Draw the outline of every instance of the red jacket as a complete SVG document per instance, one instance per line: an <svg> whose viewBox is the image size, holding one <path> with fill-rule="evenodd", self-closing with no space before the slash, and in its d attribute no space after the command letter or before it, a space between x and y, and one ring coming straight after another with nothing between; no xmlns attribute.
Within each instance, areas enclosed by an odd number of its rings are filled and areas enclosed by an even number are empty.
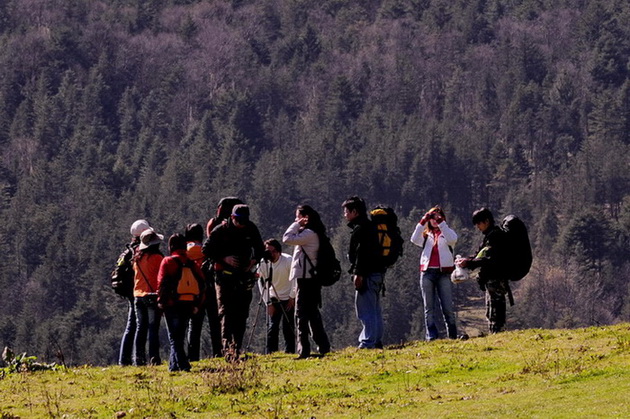
<svg viewBox="0 0 630 419"><path fill-rule="evenodd" d="M175 250L172 255L164 258L160 266L157 280L158 290L158 303L164 306L172 306L175 302L175 296L178 282L181 276L181 265L186 264L189 260L185 250ZM188 265L192 270L199 283L200 295L197 306L202 306L205 293L203 292L205 283L204 274L196 263Z"/></svg>

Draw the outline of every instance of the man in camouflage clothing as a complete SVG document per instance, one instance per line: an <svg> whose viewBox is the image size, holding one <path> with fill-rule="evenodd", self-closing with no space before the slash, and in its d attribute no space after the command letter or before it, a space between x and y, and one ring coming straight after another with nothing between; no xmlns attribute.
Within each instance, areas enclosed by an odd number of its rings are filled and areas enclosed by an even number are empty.
<svg viewBox="0 0 630 419"><path fill-rule="evenodd" d="M505 275L505 265L506 259L505 252L507 248L506 234L499 226L495 225L493 214L486 207L473 212L473 223L485 236L476 256L462 259L458 262L459 266L471 269L480 268L478 279L480 289L486 293L486 314L490 333L497 333L503 330L506 320L506 295L511 296L508 280Z"/></svg>

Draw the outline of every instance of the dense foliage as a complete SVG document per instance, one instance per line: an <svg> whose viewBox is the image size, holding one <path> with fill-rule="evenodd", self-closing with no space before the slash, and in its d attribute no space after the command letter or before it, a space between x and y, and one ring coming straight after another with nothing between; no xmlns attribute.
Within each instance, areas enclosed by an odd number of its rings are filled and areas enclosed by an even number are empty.
<svg viewBox="0 0 630 419"><path fill-rule="evenodd" d="M113 363L124 322L125 304L109 290L108 275L129 234L127 229L136 218L145 218L167 236L191 222L206 223L221 196L236 195L248 202L264 237L280 235L292 220L296 204L308 202L320 211L339 252L345 252L349 232L342 221L340 202L356 193L373 205L384 203L397 208L406 238L424 210L438 202L446 208L450 223L461 235L456 253L471 253L480 237L470 224L470 212L484 204L501 216L513 211L528 223L536 260L531 274L515 287L517 304L510 313L509 327L570 327L630 320L628 242L630 231L630 3L623 0L373 0L369 1L207 0L8 0L0 3L0 244L0 343L50 359L61 353L68 362ZM385 304L387 344L422 337L422 312L417 281L417 250L408 244L404 259L388 274ZM354 345L358 331L349 282L327 290L323 313L335 347ZM481 294L472 283L458 288L458 304Z"/></svg>

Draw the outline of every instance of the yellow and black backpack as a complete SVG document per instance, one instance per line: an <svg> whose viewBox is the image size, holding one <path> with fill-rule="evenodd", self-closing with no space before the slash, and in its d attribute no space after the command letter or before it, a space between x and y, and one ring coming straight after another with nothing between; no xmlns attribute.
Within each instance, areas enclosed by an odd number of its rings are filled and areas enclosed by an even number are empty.
<svg viewBox="0 0 630 419"><path fill-rule="evenodd" d="M399 258L403 255L403 245L404 241L401 235L401 231L397 224L398 218L393 209L388 207L379 206L370 211L371 219L377 229L378 237L383 264L387 267L394 265Z"/></svg>

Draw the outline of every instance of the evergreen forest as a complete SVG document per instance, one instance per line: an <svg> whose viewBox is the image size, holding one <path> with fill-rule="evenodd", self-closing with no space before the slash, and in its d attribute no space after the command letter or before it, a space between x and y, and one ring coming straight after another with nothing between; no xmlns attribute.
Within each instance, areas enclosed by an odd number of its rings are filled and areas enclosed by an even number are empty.
<svg viewBox="0 0 630 419"><path fill-rule="evenodd" d="M248 203L263 238L279 237L293 220L297 204L309 203L320 212L339 256L346 253L350 232L342 216L341 201L354 194L363 197L371 207L381 203L395 208L406 243L404 257L387 273L384 301L385 345L423 338L424 323L418 278L418 249L408 241L418 220L435 203L445 208L449 224L460 236L454 253L473 254L482 238L471 222L472 211L486 205L498 219L513 212L527 223L535 259L530 275L513 286L516 305L508 310L508 329L577 327L630 321L630 2L625 0L1 0L0 5L0 291L0 344L47 360L104 365L115 363L128 307L110 288L110 271L129 238L129 225L142 217L167 237L194 222L205 225L223 196L236 195ZM325 290L322 312L334 349L355 345L360 328L354 312L354 290L348 278ZM456 287L456 305L483 307L482 294L474 282ZM263 350L264 324L259 319L251 350ZM249 319L255 320L258 306L254 301Z"/></svg>

